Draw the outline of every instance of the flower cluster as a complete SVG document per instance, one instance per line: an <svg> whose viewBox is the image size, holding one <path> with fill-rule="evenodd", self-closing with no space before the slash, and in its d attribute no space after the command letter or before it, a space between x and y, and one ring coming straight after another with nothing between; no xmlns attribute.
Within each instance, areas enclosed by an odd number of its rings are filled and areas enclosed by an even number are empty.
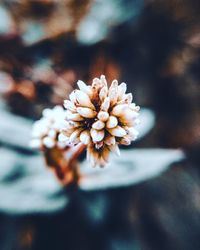
<svg viewBox="0 0 200 250"><path fill-rule="evenodd" d="M34 148L44 149L45 148L52 148L56 146L61 149L67 146L67 141L63 142L58 141L58 136L60 131L63 126L64 120L66 116L66 110L62 109L64 108L60 106L56 106L52 109L44 109L42 118L34 123L32 131L32 139L30 143L30 146Z"/></svg>
<svg viewBox="0 0 200 250"><path fill-rule="evenodd" d="M138 123L138 115L139 107L132 103L132 94L130 93L126 94L127 87L125 83L118 84L117 80L112 81L111 85L109 88L105 77L103 75L99 78L95 78L93 81L91 86L87 85L82 81L78 81L77 86L78 84L79 89L75 90L70 94L69 99L64 101L64 106L67 110L65 119L66 119L65 127L62 129L62 133L59 137L59 141L75 144L82 143L86 145L87 149L87 157L93 165L97 165L104 166L108 161L109 155L111 151L119 154L118 144L128 145L137 137L138 133L135 127Z"/></svg>

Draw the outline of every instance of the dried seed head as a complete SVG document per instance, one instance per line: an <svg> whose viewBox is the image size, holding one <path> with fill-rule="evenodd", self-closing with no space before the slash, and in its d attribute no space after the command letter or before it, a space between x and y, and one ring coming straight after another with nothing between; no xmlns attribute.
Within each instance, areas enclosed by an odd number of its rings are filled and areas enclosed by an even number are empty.
<svg viewBox="0 0 200 250"><path fill-rule="evenodd" d="M129 145L137 136L137 131L134 126L138 123L138 115L139 107L132 103L132 93L126 94L127 87L125 83L118 85L118 81L114 79L109 88L105 76L102 75L100 78L95 78L90 86L79 80L77 84L80 90L73 91L69 96L70 100L64 101L64 105L67 110L65 119L66 123L62 131L63 137L61 135L61 140L65 139L75 144L81 142L87 146L87 157L93 165L104 165L107 163L110 152L114 152L119 155L119 149L118 145L122 144L125 145Z"/></svg>
<svg viewBox="0 0 200 250"><path fill-rule="evenodd" d="M45 109L43 112L43 117L38 121L37 121L33 124L32 135L32 139L30 142L30 146L34 148L42 149L47 148L52 148L56 146L60 148L65 148L68 144L68 137L72 132L72 130L68 131L67 137L65 134L59 135L60 131L64 125L64 120L66 116L67 111L65 111L61 106L57 106L52 109ZM60 138L58 141L58 134ZM69 102L64 102L67 103Z"/></svg>

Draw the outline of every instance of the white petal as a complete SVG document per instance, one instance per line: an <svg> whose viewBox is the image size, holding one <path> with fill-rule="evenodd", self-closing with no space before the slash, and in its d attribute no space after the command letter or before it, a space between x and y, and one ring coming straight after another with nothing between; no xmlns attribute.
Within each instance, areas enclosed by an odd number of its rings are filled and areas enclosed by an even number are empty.
<svg viewBox="0 0 200 250"><path fill-rule="evenodd" d="M100 79L96 77L96 78L93 79L92 86L94 86L99 85L100 87L101 83Z"/></svg>
<svg viewBox="0 0 200 250"><path fill-rule="evenodd" d="M53 113L54 113L58 114L63 112L64 110L62 106L57 105L52 109Z"/></svg>
<svg viewBox="0 0 200 250"><path fill-rule="evenodd" d="M134 140L138 137L139 132L133 127L129 127L127 130L129 136L130 134L131 139Z"/></svg>
<svg viewBox="0 0 200 250"><path fill-rule="evenodd" d="M63 149L68 146L70 146L70 145L69 141L63 141L65 142L58 141L57 144L58 148Z"/></svg>
<svg viewBox="0 0 200 250"><path fill-rule="evenodd" d="M110 98L108 97L106 97L101 106L101 110L104 111L106 111L107 112L110 106Z"/></svg>
<svg viewBox="0 0 200 250"><path fill-rule="evenodd" d="M104 141L106 145L114 145L116 142L115 137L110 135L106 137Z"/></svg>
<svg viewBox="0 0 200 250"><path fill-rule="evenodd" d="M107 83L106 79L104 75L101 75L100 78L102 85L107 87Z"/></svg>
<svg viewBox="0 0 200 250"><path fill-rule="evenodd" d="M77 113L72 114L74 113L68 113L67 112L66 119L70 121L70 120L73 121L81 121L85 119L79 114Z"/></svg>
<svg viewBox="0 0 200 250"><path fill-rule="evenodd" d="M99 141L103 140L105 133L105 131L103 130L99 130L91 129L90 132L93 142L101 142Z"/></svg>
<svg viewBox="0 0 200 250"><path fill-rule="evenodd" d="M108 91L107 87L104 86L100 91L99 93L99 97L102 102L107 96L108 92Z"/></svg>
<svg viewBox="0 0 200 250"><path fill-rule="evenodd" d="M82 129L79 128L77 129L71 134L69 139L70 143L75 144L79 142L79 136L82 130Z"/></svg>
<svg viewBox="0 0 200 250"><path fill-rule="evenodd" d="M80 90L87 94L87 95L91 96L92 92L91 87L85 84L83 81L79 80L78 80L77 84Z"/></svg>
<svg viewBox="0 0 200 250"><path fill-rule="evenodd" d="M115 80L113 80L109 89L109 94L111 90L114 89L118 89L118 82L115 78Z"/></svg>
<svg viewBox="0 0 200 250"><path fill-rule="evenodd" d="M139 115L137 112L133 111L132 110L128 108L129 109L125 109L123 113L120 117L120 121L124 122L125 123L129 121L131 121L137 118Z"/></svg>
<svg viewBox="0 0 200 250"><path fill-rule="evenodd" d="M48 133L49 127L48 129L49 125L48 127L49 123L48 125L44 124L39 121L37 121L33 126L32 133L32 137L41 137Z"/></svg>
<svg viewBox="0 0 200 250"><path fill-rule="evenodd" d="M111 85L111 86L109 90L109 96L111 105L113 105L117 102L118 94L118 82L115 80L114 80Z"/></svg>
<svg viewBox="0 0 200 250"><path fill-rule="evenodd" d="M92 124L92 128L96 129L97 130L101 130L105 127L105 123L100 120L97 121Z"/></svg>
<svg viewBox="0 0 200 250"><path fill-rule="evenodd" d="M118 86L118 100L121 100L126 92L127 88L126 82L125 84L124 82L122 83Z"/></svg>
<svg viewBox="0 0 200 250"><path fill-rule="evenodd" d="M133 99L133 97L131 93L127 93L129 94L125 94L123 97L122 102L123 103L131 104L131 103Z"/></svg>
<svg viewBox="0 0 200 250"><path fill-rule="evenodd" d="M107 112L101 111L97 114L99 115L97 116L99 120L103 121L104 122L108 120L109 116L109 114Z"/></svg>
<svg viewBox="0 0 200 250"><path fill-rule="evenodd" d="M44 109L42 113L42 116L47 118L51 118L52 116L52 110L47 108L48 109Z"/></svg>
<svg viewBox="0 0 200 250"><path fill-rule="evenodd" d="M118 122L117 118L114 116L109 116L109 117L106 123L106 127L109 128L113 128L117 126Z"/></svg>
<svg viewBox="0 0 200 250"><path fill-rule="evenodd" d="M70 128L72 129L63 129L62 128L61 133L67 137L71 137L70 136L75 130L75 128Z"/></svg>
<svg viewBox="0 0 200 250"><path fill-rule="evenodd" d="M129 136L125 136L120 139L120 144L124 145L128 145L127 146L131 144L131 140Z"/></svg>
<svg viewBox="0 0 200 250"><path fill-rule="evenodd" d="M69 99L70 99L72 103L76 103L76 99L75 90L69 95Z"/></svg>
<svg viewBox="0 0 200 250"><path fill-rule="evenodd" d="M58 140L61 142L68 142L69 141L69 137L66 136L62 133L60 133L58 137Z"/></svg>
<svg viewBox="0 0 200 250"><path fill-rule="evenodd" d="M82 126L82 123L77 121L78 122L74 121L68 121L68 127L71 128L76 128Z"/></svg>
<svg viewBox="0 0 200 250"><path fill-rule="evenodd" d="M53 129L50 129L48 133L48 136L52 138L53 139L55 139L57 134L57 131Z"/></svg>
<svg viewBox="0 0 200 250"><path fill-rule="evenodd" d="M129 106L129 108L135 111L136 105L135 103L131 103Z"/></svg>
<svg viewBox="0 0 200 250"><path fill-rule="evenodd" d="M75 91L76 99L76 104L81 106L83 107L87 107L95 110L95 108L90 99L88 95L82 91L78 90Z"/></svg>
<svg viewBox="0 0 200 250"><path fill-rule="evenodd" d="M120 156L120 152L119 148L117 144L115 144L110 146L109 145L109 149L114 153L119 156Z"/></svg>
<svg viewBox="0 0 200 250"><path fill-rule="evenodd" d="M129 106L131 110L138 112L140 110L140 106L136 106L136 104L135 103L131 103Z"/></svg>
<svg viewBox="0 0 200 250"><path fill-rule="evenodd" d="M96 115L97 114L96 111L91 110L93 109L87 108L79 107L78 106L77 111L81 116L88 118L94 118Z"/></svg>
<svg viewBox="0 0 200 250"><path fill-rule="evenodd" d="M43 144L48 148L53 148L55 145L55 140L51 139L53 138L45 137L43 140Z"/></svg>
<svg viewBox="0 0 200 250"><path fill-rule="evenodd" d="M88 130L83 130L85 131L81 132L80 136L80 140L83 144L88 145L90 141L90 134Z"/></svg>
<svg viewBox="0 0 200 250"><path fill-rule="evenodd" d="M73 102L72 104L72 102L68 100L64 100L64 107L69 110L73 112L76 112L76 106L75 106Z"/></svg>
<svg viewBox="0 0 200 250"><path fill-rule="evenodd" d="M111 129L107 129L110 134L117 137L122 137L126 135L126 133L125 129L121 128L123 127L118 126L116 127Z"/></svg>
<svg viewBox="0 0 200 250"><path fill-rule="evenodd" d="M63 129L70 129L74 128L73 124L72 123L74 122L70 121L65 121L65 123L63 125Z"/></svg>
<svg viewBox="0 0 200 250"><path fill-rule="evenodd" d="M129 106L126 104L118 104L120 105L116 105L113 109L111 113L111 114L115 116L119 116L123 114L124 110Z"/></svg>

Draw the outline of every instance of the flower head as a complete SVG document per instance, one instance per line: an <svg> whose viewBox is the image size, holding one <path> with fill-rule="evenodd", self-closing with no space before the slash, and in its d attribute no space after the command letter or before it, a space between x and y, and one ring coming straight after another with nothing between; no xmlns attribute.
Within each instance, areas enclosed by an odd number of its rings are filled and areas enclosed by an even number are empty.
<svg viewBox="0 0 200 250"><path fill-rule="evenodd" d="M60 131L63 126L63 123L66 116L66 111L60 106L56 106L52 109L44 109L42 118L34 123L32 133L32 139L30 143L30 146L34 148L44 149L45 148L52 148L56 146L59 148L63 148L67 145L67 141L63 142L58 141L58 136Z"/></svg>
<svg viewBox="0 0 200 250"><path fill-rule="evenodd" d="M118 144L128 145L137 137L138 133L135 127L138 122L138 115L139 107L132 103L132 94L130 93L126 94L127 87L125 83L118 84L117 80L112 81L111 86L108 87L105 76L101 75L100 79L96 77L93 81L91 86L87 85L82 81L78 81L77 86L78 84L79 89L75 90L70 94L69 99L64 101L64 107L67 109L66 116L67 123L63 129L59 139L63 141L68 141L72 144L77 144L81 142L87 146L87 156L91 163L94 165L98 164L102 166L108 162L109 155L111 151L119 154Z"/></svg>

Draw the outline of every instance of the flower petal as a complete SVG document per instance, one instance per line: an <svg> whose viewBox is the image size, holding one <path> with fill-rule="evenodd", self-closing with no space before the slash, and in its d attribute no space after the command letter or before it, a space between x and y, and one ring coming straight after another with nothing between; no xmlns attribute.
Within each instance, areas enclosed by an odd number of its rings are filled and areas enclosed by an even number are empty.
<svg viewBox="0 0 200 250"><path fill-rule="evenodd" d="M120 102L117 103L121 104L131 104L133 97L131 93L127 93L129 94L125 94Z"/></svg>
<svg viewBox="0 0 200 250"><path fill-rule="evenodd" d="M128 104L118 104L120 105L116 105L113 109L111 113L113 115L118 117L118 116L122 115L124 111L128 106Z"/></svg>
<svg viewBox="0 0 200 250"><path fill-rule="evenodd" d="M119 118L120 120L121 121L125 123L129 121L131 121L137 118L139 114L137 112L133 111L132 110L128 108L127 110L126 108Z"/></svg>
<svg viewBox="0 0 200 250"><path fill-rule="evenodd" d="M106 127L109 128L113 128L117 126L118 122L117 118L114 116L109 116L109 117L106 123Z"/></svg>
<svg viewBox="0 0 200 250"><path fill-rule="evenodd" d="M113 105L117 102L118 94L118 81L116 80L114 80L111 85L109 89L108 97L109 95L111 105Z"/></svg>
<svg viewBox="0 0 200 250"><path fill-rule="evenodd" d="M43 144L48 148L53 148L55 145L55 140L53 140L53 139L49 137L45 137L44 139L43 137Z"/></svg>
<svg viewBox="0 0 200 250"><path fill-rule="evenodd" d="M127 135L127 136L122 137L119 142L119 143L123 145L127 145L127 146L131 144L131 141L130 136Z"/></svg>
<svg viewBox="0 0 200 250"><path fill-rule="evenodd" d="M105 133L105 131L103 130L99 130L91 129L90 132L93 142L99 142L103 140Z"/></svg>
<svg viewBox="0 0 200 250"><path fill-rule="evenodd" d="M70 143L75 144L79 142L80 140L79 141L79 136L81 132L83 129L81 128L76 129L72 134L71 134L69 139Z"/></svg>
<svg viewBox="0 0 200 250"><path fill-rule="evenodd" d="M109 114L107 112L101 111L97 114L99 115L97 116L99 120L103 121L104 122L108 120L109 116Z"/></svg>
<svg viewBox="0 0 200 250"><path fill-rule="evenodd" d="M127 134L125 130L126 129L121 128L123 127L118 126L116 127L111 129L107 129L110 134L117 137L122 137L126 135Z"/></svg>
<svg viewBox="0 0 200 250"><path fill-rule="evenodd" d="M101 109L102 111L106 111L107 112L110 106L110 98L108 97L106 97L103 102L101 106Z"/></svg>
<svg viewBox="0 0 200 250"><path fill-rule="evenodd" d="M73 102L72 102L69 100L64 100L64 107L69 110L73 112L76 112L76 107Z"/></svg>
<svg viewBox="0 0 200 250"><path fill-rule="evenodd" d="M102 85L102 86L106 86L107 88L107 82L105 76L106 75L101 75L100 78Z"/></svg>
<svg viewBox="0 0 200 250"><path fill-rule="evenodd" d="M108 91L107 87L104 86L100 91L99 93L99 97L102 102L107 96L108 92Z"/></svg>
<svg viewBox="0 0 200 250"><path fill-rule="evenodd" d="M95 110L95 108L90 99L88 95L87 94L80 90L76 90L75 92L76 100L76 104L83 107L87 107Z"/></svg>
<svg viewBox="0 0 200 250"><path fill-rule="evenodd" d="M66 118L68 121L82 121L85 119L78 113L67 113Z"/></svg>
<svg viewBox="0 0 200 250"><path fill-rule="evenodd" d="M48 132L48 136L53 139L55 139L57 134L56 130L52 129L51 128Z"/></svg>
<svg viewBox="0 0 200 250"><path fill-rule="evenodd" d="M118 156L120 156L120 152L119 148L117 144L116 144L109 146L110 151L111 151L117 155Z"/></svg>
<svg viewBox="0 0 200 250"><path fill-rule="evenodd" d="M89 96L93 95L92 94L92 91L90 86L86 85L83 81L79 80L78 80L77 84L80 90L85 93Z"/></svg>
<svg viewBox="0 0 200 250"><path fill-rule="evenodd" d="M127 130L128 134L131 138L131 140L134 140L138 137L139 133L134 127L129 127Z"/></svg>
<svg viewBox="0 0 200 250"><path fill-rule="evenodd" d="M82 125L82 123L77 121L68 121L69 126L68 124L69 128L75 128L83 126Z"/></svg>
<svg viewBox="0 0 200 250"><path fill-rule="evenodd" d="M81 132L80 137L80 141L84 144L86 145L89 144L90 140L90 134L88 130L85 130Z"/></svg>
<svg viewBox="0 0 200 250"><path fill-rule="evenodd" d="M127 89L127 87L126 83L122 82L124 83L121 83L118 87L118 100L121 100L123 97Z"/></svg>
<svg viewBox="0 0 200 250"><path fill-rule="evenodd" d="M110 92L112 89L117 89L118 87L118 82L115 78L115 80L113 80L109 89Z"/></svg>
<svg viewBox="0 0 200 250"><path fill-rule="evenodd" d="M96 111L93 110L89 108L78 107L77 110L78 113L82 116L86 118L94 118L96 115L97 114Z"/></svg>
<svg viewBox="0 0 200 250"><path fill-rule="evenodd" d="M100 120L97 121L92 124L92 128L96 129L97 130L101 130L105 127L105 123Z"/></svg>
<svg viewBox="0 0 200 250"><path fill-rule="evenodd" d="M105 139L104 141L106 145L113 145L117 142L116 141L114 136L108 135Z"/></svg>
<svg viewBox="0 0 200 250"><path fill-rule="evenodd" d="M61 133L67 137L71 137L70 136L75 130L75 128L68 129L67 127L67 129L63 129L62 128Z"/></svg>
<svg viewBox="0 0 200 250"><path fill-rule="evenodd" d="M69 98L72 103L76 103L76 99L75 90L69 95Z"/></svg>
<svg viewBox="0 0 200 250"><path fill-rule="evenodd" d="M68 142L69 141L69 137L66 136L62 133L60 133L58 137L58 140L61 142Z"/></svg>

